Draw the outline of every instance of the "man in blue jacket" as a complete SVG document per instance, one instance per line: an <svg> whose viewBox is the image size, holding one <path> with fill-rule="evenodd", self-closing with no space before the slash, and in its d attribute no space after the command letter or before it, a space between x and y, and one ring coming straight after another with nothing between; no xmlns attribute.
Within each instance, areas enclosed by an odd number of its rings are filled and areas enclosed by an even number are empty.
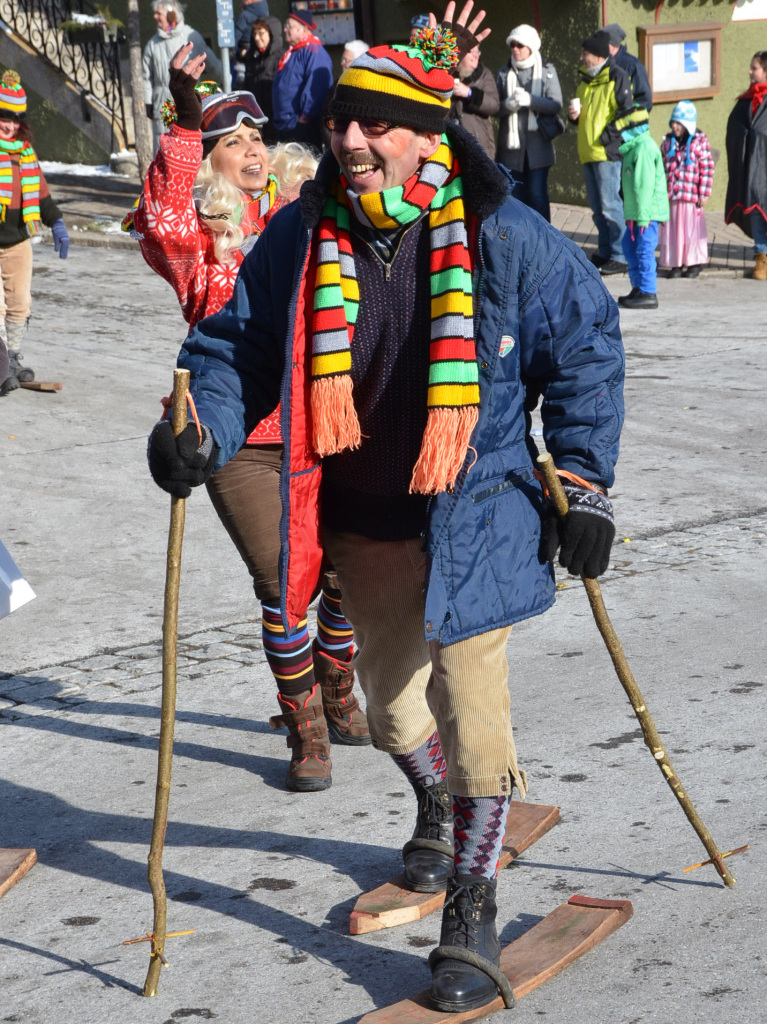
<svg viewBox="0 0 767 1024"><path fill-rule="evenodd" d="M159 486L182 497L236 453L253 424L280 403L284 438L281 580L283 621L289 630L318 585L324 555L335 568L358 646L355 664L365 693L372 740L406 775L417 796L416 830L403 849L406 882L420 892L448 888L439 949L432 954L432 1003L455 1012L483 1006L500 990L508 1002L514 998L498 967L496 874L512 790L526 791L511 732L506 648L512 623L543 612L554 602L553 556L574 573L597 577L607 569L614 530L607 488L612 485L621 427L624 360L616 306L581 251L511 195L511 180L461 127L445 121L452 92L454 49L445 57L433 43L426 58L417 37L412 47L376 46L343 72L330 106L331 149L297 201L275 216L242 267L231 303L193 329L180 352L203 427L189 426L175 440L167 423L156 426L149 445L150 468ZM562 473L571 508L559 529L535 475L530 412L540 400L546 446ZM464 11L452 26L462 55L484 37Z"/></svg>
<svg viewBox="0 0 767 1024"><path fill-rule="evenodd" d="M296 141L319 148L321 144L321 116L328 93L332 85L332 60L315 33L316 24L307 11L292 11L284 23L284 33L288 48L280 60L272 86L273 108L273 124L281 141Z"/></svg>
<svg viewBox="0 0 767 1024"><path fill-rule="evenodd" d="M637 107L650 111L653 104L651 87L647 70L639 58L629 53L625 44L626 32L619 23L612 23L605 26L604 31L609 35L609 51L616 65L626 71L630 79L634 101Z"/></svg>

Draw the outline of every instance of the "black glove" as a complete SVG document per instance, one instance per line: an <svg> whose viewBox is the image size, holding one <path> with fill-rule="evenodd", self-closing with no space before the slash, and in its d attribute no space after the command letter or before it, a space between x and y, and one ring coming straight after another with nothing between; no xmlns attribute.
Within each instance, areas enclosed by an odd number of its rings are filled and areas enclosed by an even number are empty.
<svg viewBox="0 0 767 1024"><path fill-rule="evenodd" d="M201 423L203 441L201 445L196 425L190 422L178 436L174 437L170 421L162 421L155 426L149 438L147 452L150 473L159 487L177 498L187 498L191 492L191 488L205 483L212 473L217 455L217 449L210 430Z"/></svg>
<svg viewBox="0 0 767 1024"><path fill-rule="evenodd" d="M592 490L563 479L562 484L569 503L569 513L561 520L551 500L547 499L544 505L542 531L542 557L548 561L553 561L559 547L559 563L573 575L583 575L593 580L607 571L615 532L612 504L606 494Z"/></svg>
<svg viewBox="0 0 767 1024"><path fill-rule="evenodd" d="M201 100L195 89L197 82L182 68L171 67L169 77L169 90L175 104L177 117L176 123L182 128L189 130L199 130L201 126L202 114Z"/></svg>
<svg viewBox="0 0 767 1024"><path fill-rule="evenodd" d="M456 22L451 22L443 20L440 26L448 29L454 34L458 48L458 56L456 64L460 62L472 49L478 45L478 40L466 27L461 25Z"/></svg>

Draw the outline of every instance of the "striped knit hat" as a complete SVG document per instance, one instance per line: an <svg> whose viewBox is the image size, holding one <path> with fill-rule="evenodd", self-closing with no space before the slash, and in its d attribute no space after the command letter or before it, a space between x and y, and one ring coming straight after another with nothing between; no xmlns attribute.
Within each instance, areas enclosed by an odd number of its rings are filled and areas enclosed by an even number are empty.
<svg viewBox="0 0 767 1024"><path fill-rule="evenodd" d="M27 97L20 80L18 73L12 70L7 70L0 78L0 116L9 116L17 120L24 120L27 108Z"/></svg>
<svg viewBox="0 0 767 1024"><path fill-rule="evenodd" d="M355 60L341 75L329 107L329 115L353 120L366 119L380 119L421 131L441 133L449 108L455 79L450 69L458 63L460 53L453 33L441 27L436 29L425 28L414 34L410 45L383 45L370 49Z"/></svg>

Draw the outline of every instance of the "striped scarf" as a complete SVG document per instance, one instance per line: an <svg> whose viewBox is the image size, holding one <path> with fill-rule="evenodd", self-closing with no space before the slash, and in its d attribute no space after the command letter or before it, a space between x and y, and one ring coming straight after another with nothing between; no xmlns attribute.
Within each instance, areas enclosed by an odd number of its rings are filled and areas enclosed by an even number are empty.
<svg viewBox="0 0 767 1024"><path fill-rule="evenodd" d="M414 223L428 209L430 245L431 336L426 428L410 485L410 492L435 494L452 487L465 459L471 435L478 418L479 390L473 330L472 270L465 220L462 181L458 161L444 134L438 151L404 185L367 195L355 195L341 174L323 208L319 226L319 243L314 294L311 397L314 449L322 456L361 446L361 431L352 396L351 346L360 301L350 234L352 211L361 224L389 232Z"/></svg>
<svg viewBox="0 0 767 1024"><path fill-rule="evenodd" d="M22 217L30 236L39 233L41 229L40 212L40 178L38 161L34 149L22 141L10 141L0 140L0 222L5 222L7 210L13 199L13 168L11 153L19 153L19 170L21 179Z"/></svg>

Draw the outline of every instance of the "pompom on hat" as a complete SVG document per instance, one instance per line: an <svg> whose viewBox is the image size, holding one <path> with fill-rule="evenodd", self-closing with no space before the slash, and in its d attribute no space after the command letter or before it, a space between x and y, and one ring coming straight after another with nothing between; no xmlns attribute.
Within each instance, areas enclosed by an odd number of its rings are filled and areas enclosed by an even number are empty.
<svg viewBox="0 0 767 1024"><path fill-rule="evenodd" d="M526 46L534 53L539 52L541 45L541 39L539 33L533 26L526 24L521 24L511 31L507 37L506 42L507 46L510 46L511 42L515 41Z"/></svg>
<svg viewBox="0 0 767 1024"><path fill-rule="evenodd" d="M414 33L409 46L377 46L360 55L341 75L329 107L329 115L350 120L371 119L384 120L419 131L441 133L449 110L454 83L453 69L459 61L461 54L454 34L444 26L436 28L426 28Z"/></svg>
<svg viewBox="0 0 767 1024"><path fill-rule="evenodd" d="M17 120L25 120L27 105L27 96L21 84L20 76L14 70L6 70L0 78L0 116L10 117Z"/></svg>

